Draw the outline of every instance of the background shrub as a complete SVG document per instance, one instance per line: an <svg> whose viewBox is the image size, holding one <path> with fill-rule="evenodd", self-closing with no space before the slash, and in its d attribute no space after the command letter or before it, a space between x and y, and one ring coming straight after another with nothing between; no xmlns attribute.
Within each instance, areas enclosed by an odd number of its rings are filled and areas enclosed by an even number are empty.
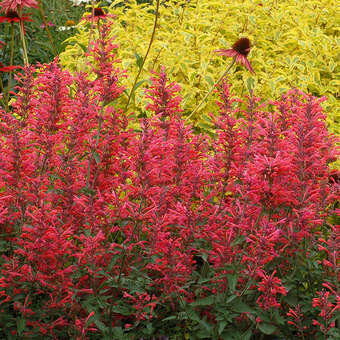
<svg viewBox="0 0 340 340"><path fill-rule="evenodd" d="M128 110L140 115L145 115L146 100L142 98L144 89L149 86L148 77L152 69L159 70L160 65L166 65L168 72L180 85L183 90L183 101L184 115L189 114L225 69L230 62L215 54L214 49L228 48L241 36L249 36L254 46L249 57L256 73L253 77L240 66L234 68L232 76L232 90L239 95L247 94L249 88L254 88L255 94L266 97L277 98L290 88L297 87L316 96L327 96L328 100L323 104L327 113L328 124L332 132L339 134L340 114L338 101L339 89L339 81L336 76L339 72L339 41L337 37L336 1L321 1L317 0L297 1L293 0L275 1L239 1L206 0L178 1L169 0L161 3L159 20L155 39L141 75L134 101ZM154 22L154 7L134 1L127 1L116 0L105 10L117 16L111 32L120 48L118 54L129 75L122 83L129 93L148 46ZM64 67L71 71L85 69L83 47L87 45L89 34L89 24L79 24L75 35L67 40L67 46L61 56L61 61ZM212 95L193 119L203 129L211 129L211 122L201 112L212 112L216 97ZM127 96L122 96L121 101L122 107L126 102Z"/></svg>

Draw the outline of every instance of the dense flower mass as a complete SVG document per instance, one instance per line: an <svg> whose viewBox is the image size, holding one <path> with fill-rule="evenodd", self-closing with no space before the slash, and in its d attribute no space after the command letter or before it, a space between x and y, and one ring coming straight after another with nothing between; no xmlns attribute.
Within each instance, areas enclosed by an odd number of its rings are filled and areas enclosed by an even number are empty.
<svg viewBox="0 0 340 340"><path fill-rule="evenodd" d="M337 264L336 260L338 229L331 225L339 194L339 184L329 178L337 176L327 165L339 155L335 139L328 134L321 104L326 98L317 98L295 89L288 92L279 100L266 103L257 97L235 98L225 80L220 87L217 112L210 115L210 123L217 129L213 136L201 135L182 119L180 86L169 80L165 66L153 74L145 97L150 101L141 119L120 109L117 99L125 93L120 81L125 75L115 54L117 47L110 39L110 26L105 22L98 26L98 37L88 52L90 75L81 72L74 75L60 68L57 59L38 68L27 66L17 78L18 85L16 98L11 105L13 114L0 110L0 234L1 238L0 305L0 338L6 338L7 334L27 339L47 338L56 339L162 339L193 336L210 339L251 337L262 338L264 334L287 339L296 334L306 339L319 339L322 334L337 334L334 320L339 301ZM246 58L248 48L245 44L232 47Z"/></svg>

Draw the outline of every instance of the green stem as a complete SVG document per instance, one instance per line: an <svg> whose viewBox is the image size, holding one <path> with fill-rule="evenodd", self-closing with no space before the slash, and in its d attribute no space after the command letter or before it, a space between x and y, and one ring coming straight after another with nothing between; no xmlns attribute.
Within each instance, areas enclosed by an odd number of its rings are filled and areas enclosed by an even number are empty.
<svg viewBox="0 0 340 340"><path fill-rule="evenodd" d="M6 111L8 111L8 102L7 102L3 99L4 97L1 98L0 96L0 102L1 100L2 104ZM2 79L0 76L0 93L4 93L5 94L4 86L3 85Z"/></svg>
<svg viewBox="0 0 340 340"><path fill-rule="evenodd" d="M117 289L120 289L121 287L121 282L122 272L125 265L126 253L126 247L127 246L123 245L123 249L121 257L121 261L119 271L117 282L118 286ZM110 326L109 330L110 338L111 339L113 334L112 333L113 310L114 303L114 299L112 299L109 309L109 320ZM135 236L134 235L137 229L138 222L136 219L135 222L133 230L131 236L131 238Z"/></svg>
<svg viewBox="0 0 340 340"><path fill-rule="evenodd" d="M49 40L51 44L54 55L55 57L57 54L56 49L54 44L52 36L48 27L48 26L44 12L43 6L40 0L39 3L39 9L44 26L45 29Z"/></svg>
<svg viewBox="0 0 340 340"><path fill-rule="evenodd" d="M156 31L159 14L159 8L160 0L157 0L156 6L155 19L152 33L149 44L148 48L145 55L143 59L142 65L140 67L137 75L135 79L131 90L129 95L127 103L125 107L125 111L126 111L129 105L133 94L135 89L136 84L138 80L143 68L148 55L151 49L152 43L153 43Z"/></svg>
<svg viewBox="0 0 340 340"><path fill-rule="evenodd" d="M20 20L19 26L20 30L20 37L22 42L23 48L23 55L24 65L27 66L29 65L29 63L27 51L25 36L24 29L24 24L23 20ZM20 19L22 16L22 11L23 10L19 9L19 14L18 12Z"/></svg>
<svg viewBox="0 0 340 340"><path fill-rule="evenodd" d="M11 26L11 37L10 54L10 66L13 66L14 50L14 32L15 34L14 28L14 24L12 21ZM9 74L6 97L6 106L8 110L9 95L12 77L12 70Z"/></svg>
<svg viewBox="0 0 340 340"><path fill-rule="evenodd" d="M95 4L94 0L92 0L91 3L92 8L91 17L90 31L89 36L89 43L88 41L89 47L91 42L91 41L94 28L94 22L95 8Z"/></svg>
<svg viewBox="0 0 340 340"><path fill-rule="evenodd" d="M231 63L226 70L220 77L217 81L211 88L208 92L204 97L202 100L195 108L192 112L187 118L188 121L197 111L200 107L205 101L214 89L216 85L218 85L225 76L227 75L231 68L234 64L236 60L234 57Z"/></svg>
<svg viewBox="0 0 340 340"><path fill-rule="evenodd" d="M98 145L102 128L103 119L104 109L104 102L101 109L100 117L99 118L98 131L97 133L95 146L92 150L89 161L88 165L86 183L86 190L90 189L89 188L89 185L91 168L91 164L94 157L94 154Z"/></svg>

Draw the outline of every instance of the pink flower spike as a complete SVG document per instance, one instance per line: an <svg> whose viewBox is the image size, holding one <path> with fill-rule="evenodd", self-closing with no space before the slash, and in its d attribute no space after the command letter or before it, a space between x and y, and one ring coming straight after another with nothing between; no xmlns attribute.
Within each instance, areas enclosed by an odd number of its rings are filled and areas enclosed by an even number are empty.
<svg viewBox="0 0 340 340"><path fill-rule="evenodd" d="M38 4L36 0L4 0L0 2L1 10L1 11L6 12L10 10L15 11L19 8L21 9L24 7L31 7L38 8Z"/></svg>
<svg viewBox="0 0 340 340"><path fill-rule="evenodd" d="M15 69L22 68L20 69L24 68L20 66L19 65L15 66L4 66L0 61L0 72L11 72L15 70Z"/></svg>
<svg viewBox="0 0 340 340"><path fill-rule="evenodd" d="M250 72L254 74L255 73L248 59L247 60L247 56L249 53L251 48L251 44L249 39L247 38L241 38L238 40L232 45L232 49L225 49L215 50L215 52L221 55L224 55L228 57L233 57L237 63L239 63L245 66Z"/></svg>

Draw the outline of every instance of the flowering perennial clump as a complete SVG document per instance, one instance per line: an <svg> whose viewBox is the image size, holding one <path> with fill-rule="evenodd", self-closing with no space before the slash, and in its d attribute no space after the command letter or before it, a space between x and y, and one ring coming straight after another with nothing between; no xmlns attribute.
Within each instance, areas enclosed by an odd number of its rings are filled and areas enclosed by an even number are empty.
<svg viewBox="0 0 340 340"><path fill-rule="evenodd" d="M146 94L152 118L140 118L140 129L129 129L133 118L116 106L116 100L124 93L119 81L125 76L114 53L117 47L108 37L109 25L104 23L99 26L100 38L92 45L88 55L94 76L83 73L72 75L59 67L58 60L40 67L26 66L18 80L20 84L12 113L0 111L0 233L1 239L0 306L0 336L6 338L7 334L28 339L44 338L59 339L94 339L199 338L226 338L231 334L239 339L262 334L274 334L278 337L298 336L315 340L322 334L337 335L335 327L336 312L339 307L338 273L336 261L338 226L331 226L328 217L334 213L339 184L329 179L331 175L327 165L339 155L334 141L327 133L320 99L293 89L279 100L265 103L255 96L242 99L232 96L226 79L221 83L217 113L210 116L217 133L210 137L195 134L182 118L180 87L169 81L164 68L154 74Z"/></svg>

